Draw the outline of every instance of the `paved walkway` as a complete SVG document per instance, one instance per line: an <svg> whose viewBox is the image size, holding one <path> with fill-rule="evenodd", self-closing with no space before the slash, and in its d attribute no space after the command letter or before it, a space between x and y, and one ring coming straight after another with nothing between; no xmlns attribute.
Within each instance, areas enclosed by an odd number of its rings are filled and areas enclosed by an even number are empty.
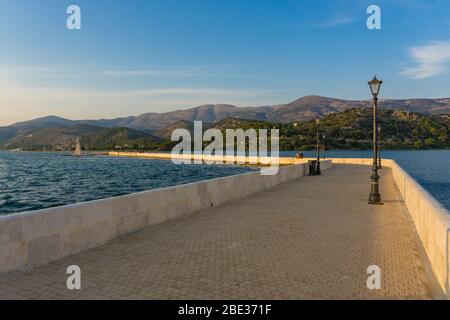
<svg viewBox="0 0 450 320"><path fill-rule="evenodd" d="M147 299L278 299L331 298L335 299L400 298L429 299L431 294L416 237L404 205L400 200L389 169L382 170L382 192L385 202L385 206L371 206L367 204L370 170L369 166L337 165L320 177L303 177L258 194L192 215L165 223L113 241L100 247L53 262L27 273L17 272L0 277L0 298L55 299L92 299L118 298ZM69 291L66 287L66 267L73 264L80 265L82 272L82 291ZM367 267L378 264L382 272L381 290L372 291L367 289Z"/></svg>

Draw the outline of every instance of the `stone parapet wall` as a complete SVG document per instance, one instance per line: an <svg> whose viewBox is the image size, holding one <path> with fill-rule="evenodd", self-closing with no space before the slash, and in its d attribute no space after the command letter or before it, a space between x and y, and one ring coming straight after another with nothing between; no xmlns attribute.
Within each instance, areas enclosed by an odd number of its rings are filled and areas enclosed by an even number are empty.
<svg viewBox="0 0 450 320"><path fill-rule="evenodd" d="M53 260L57 259L101 245L115 238L153 226L168 220L194 213L199 210L220 205L228 201L244 197L288 181L309 174L308 165L304 162L299 164L280 167L277 174L264 176L258 172L254 172L143 192L128 195L24 213L0 216L0 274L16 270L28 270ZM331 168L331 161L327 160L322 162L322 171Z"/></svg>

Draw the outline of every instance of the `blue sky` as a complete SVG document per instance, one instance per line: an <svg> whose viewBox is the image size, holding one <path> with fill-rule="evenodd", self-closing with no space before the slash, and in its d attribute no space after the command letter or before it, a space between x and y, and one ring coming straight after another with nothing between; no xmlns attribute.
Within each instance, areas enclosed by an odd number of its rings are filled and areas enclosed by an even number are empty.
<svg viewBox="0 0 450 320"><path fill-rule="evenodd" d="M386 0L382 1L340 0L92 0L81 1L73 0L0 0L0 125L50 114L76 119L91 118L108 118L152 112L162 112L209 103L227 103L245 106L286 103L302 96L314 94L347 99L369 99L367 83L375 72L385 83L381 93L384 98L450 97L450 2L446 0ZM67 30L66 25L66 7L76 3L81 9L82 30ZM380 5L382 12L382 30L368 30L366 8L372 4Z"/></svg>

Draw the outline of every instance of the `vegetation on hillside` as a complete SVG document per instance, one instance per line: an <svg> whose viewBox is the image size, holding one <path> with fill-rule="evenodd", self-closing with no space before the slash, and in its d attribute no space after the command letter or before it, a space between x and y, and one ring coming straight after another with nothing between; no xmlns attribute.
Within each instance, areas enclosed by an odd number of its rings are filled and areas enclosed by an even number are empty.
<svg viewBox="0 0 450 320"><path fill-rule="evenodd" d="M426 116L422 114L398 110L379 110L378 121L381 128L381 144L383 149L415 149L450 148L449 129L450 123L448 115L436 116ZM325 135L326 146L330 149L368 149L372 147L373 127L372 109L351 109L346 111L326 116L320 120L320 139L323 144L323 135ZM272 123L260 121L233 119L225 119L214 126L220 130L241 128L245 130L250 128L257 129L268 129L275 128L280 129L280 150L311 150L316 148L316 124L315 120L292 123Z"/></svg>
<svg viewBox="0 0 450 320"><path fill-rule="evenodd" d="M179 127L192 132L193 128L193 123L189 121L177 121L166 127L151 133L124 127L114 128L105 128L89 125L77 125L64 128L46 128L20 135L10 140L1 147L5 149L40 150L73 150L76 138L80 138L83 149L88 150L137 150L170 151L177 142L170 141L171 132ZM386 110L380 109L378 118L381 129L381 144L383 149L417 149L450 148L449 129L450 124L449 115L429 115L399 110ZM320 143L323 144L323 136L325 136L327 149L368 149L372 147L373 125L372 109L366 108L355 108L340 112L327 115L320 120ZM265 121L228 118L215 123L203 123L203 130L213 127L225 133L225 129L269 129L280 129L280 150L312 150L316 148L316 120L286 123L274 123ZM205 147L210 142L204 142Z"/></svg>
<svg viewBox="0 0 450 320"><path fill-rule="evenodd" d="M379 110L378 123L381 128L381 146L385 149L415 149L446 148L450 147L448 115L444 118L432 117L407 111L395 110ZM320 134L325 136L327 147L333 149L367 149L372 147L373 141L373 118L371 109L352 109L343 112L329 115L320 120ZM315 136L316 127L315 120L303 123L291 124L282 129L281 150L291 150L303 147L309 149L314 149L316 141Z"/></svg>
<svg viewBox="0 0 450 320"><path fill-rule="evenodd" d="M128 128L108 128L82 138L80 142L85 149L94 150L100 150L129 149L139 150L140 149L151 149L158 148L162 140L145 132L135 130Z"/></svg>

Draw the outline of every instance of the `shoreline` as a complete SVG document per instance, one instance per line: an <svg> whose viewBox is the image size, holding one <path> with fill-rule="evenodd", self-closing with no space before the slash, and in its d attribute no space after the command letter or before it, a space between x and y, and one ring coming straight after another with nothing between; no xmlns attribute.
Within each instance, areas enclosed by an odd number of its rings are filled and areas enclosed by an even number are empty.
<svg viewBox="0 0 450 320"><path fill-rule="evenodd" d="M36 153L73 153L73 150L66 150L62 151L52 150L20 150L0 149L0 152L27 153L35 152ZM446 148L433 148L425 149L405 148L381 149L382 153L384 151L390 152L391 151L445 151L450 151L450 147ZM82 152L86 152L98 154L106 154L110 152L131 152L138 153L142 151L138 150L119 150L121 151L113 150L90 150L82 150ZM367 152L372 151L372 149L326 149L326 152ZM317 152L313 148L308 150L280 150L279 153L290 152ZM166 153L170 154L170 151L145 150L144 153Z"/></svg>

